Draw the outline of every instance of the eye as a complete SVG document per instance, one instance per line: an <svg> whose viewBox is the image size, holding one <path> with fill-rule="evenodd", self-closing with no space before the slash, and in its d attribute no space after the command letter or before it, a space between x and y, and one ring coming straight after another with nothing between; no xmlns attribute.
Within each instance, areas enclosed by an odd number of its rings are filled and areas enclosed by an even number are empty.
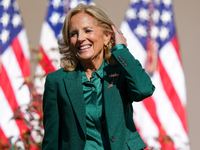
<svg viewBox="0 0 200 150"><path fill-rule="evenodd" d="M71 36L69 37L73 37L78 33L75 32L73 32L69 34Z"/></svg>
<svg viewBox="0 0 200 150"><path fill-rule="evenodd" d="M89 33L93 31L88 29L84 32Z"/></svg>

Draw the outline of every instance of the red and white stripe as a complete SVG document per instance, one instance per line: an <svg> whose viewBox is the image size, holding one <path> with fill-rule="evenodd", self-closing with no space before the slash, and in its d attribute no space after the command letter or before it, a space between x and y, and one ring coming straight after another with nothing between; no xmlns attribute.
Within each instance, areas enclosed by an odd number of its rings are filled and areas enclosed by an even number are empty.
<svg viewBox="0 0 200 150"><path fill-rule="evenodd" d="M165 134L169 136L173 140L174 144L170 146L170 150L177 149L185 150L189 149L189 141L187 129L186 110L186 91L185 80L178 47L177 37L174 37L171 41L166 44L159 52L158 66L158 70L151 76L152 81L156 88L154 95L150 97L141 102L137 103L133 103L134 115L134 119L139 130L140 134L149 147L153 147L159 149L163 148L163 143L156 140L160 135ZM144 68L146 60L147 55L145 50L137 38L133 33L126 21L123 21L120 28L127 40L128 47L134 57L140 61Z"/></svg>
<svg viewBox="0 0 200 150"><path fill-rule="evenodd" d="M30 67L29 62L30 56L26 32L23 28L19 34L15 37L11 44L1 56L1 60L0 81L0 133L0 139L4 139L4 143L9 137L14 136L13 141L15 141L18 137L19 139L19 134L24 132L27 128L25 123L23 121L17 120L11 120L14 114L16 108L27 105L30 101L30 93L27 85L24 85L25 77L29 77L30 75Z"/></svg>
<svg viewBox="0 0 200 150"><path fill-rule="evenodd" d="M59 54L57 40L53 31L47 22L44 22L42 26L40 42L40 46L39 50L42 57L40 64L37 65L35 75L38 76L43 76L60 68L60 64L59 59L60 61L60 56ZM44 87L45 77L41 78L42 77L37 77L35 80L35 86L39 94L43 94Z"/></svg>

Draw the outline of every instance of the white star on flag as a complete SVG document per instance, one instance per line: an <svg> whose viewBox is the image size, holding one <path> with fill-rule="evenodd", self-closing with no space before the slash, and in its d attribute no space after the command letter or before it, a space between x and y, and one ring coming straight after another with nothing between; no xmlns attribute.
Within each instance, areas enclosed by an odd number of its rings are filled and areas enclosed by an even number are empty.
<svg viewBox="0 0 200 150"><path fill-rule="evenodd" d="M58 22L60 17L60 14L56 12L53 12L51 17L49 18L50 22L53 22L51 23L55 26Z"/></svg>
<svg viewBox="0 0 200 150"><path fill-rule="evenodd" d="M136 13L136 9L131 8L127 10L126 13L126 18L130 20L132 19L136 19L137 17Z"/></svg>
<svg viewBox="0 0 200 150"><path fill-rule="evenodd" d="M8 25L10 17L11 16L6 13L4 13L2 17L1 19L0 17L0 21L3 25L3 27L6 27Z"/></svg>
<svg viewBox="0 0 200 150"><path fill-rule="evenodd" d="M161 16L162 17L160 17L164 24L166 24L171 21L172 18L170 17L172 16L171 12L164 10L163 9Z"/></svg>
<svg viewBox="0 0 200 150"><path fill-rule="evenodd" d="M156 5L160 5L160 0L154 0Z"/></svg>
<svg viewBox="0 0 200 150"><path fill-rule="evenodd" d="M147 36L147 32L145 27L142 25L140 23L134 31L139 37L143 37Z"/></svg>
<svg viewBox="0 0 200 150"><path fill-rule="evenodd" d="M9 8L11 0L3 0L1 3L2 6L3 4L4 9L7 10Z"/></svg>
<svg viewBox="0 0 200 150"><path fill-rule="evenodd" d="M15 11L19 11L19 6L17 2L15 1L14 0L13 5Z"/></svg>
<svg viewBox="0 0 200 150"><path fill-rule="evenodd" d="M16 28L22 23L22 20L20 15L18 14L14 14L12 21L13 27Z"/></svg>
<svg viewBox="0 0 200 150"><path fill-rule="evenodd" d="M2 34L1 32L0 39L1 39L3 44L5 44L9 38L9 36L10 32L5 29L3 29Z"/></svg>
<svg viewBox="0 0 200 150"><path fill-rule="evenodd" d="M139 12L138 13L138 17L143 21L150 19L149 18L149 14L147 9L141 8Z"/></svg>
<svg viewBox="0 0 200 150"><path fill-rule="evenodd" d="M61 0L53 0L52 4L55 9L59 7L60 5Z"/></svg>
<svg viewBox="0 0 200 150"><path fill-rule="evenodd" d="M155 39L157 38L159 34L159 30L157 26L152 26L151 31L151 36L154 40Z"/></svg>
<svg viewBox="0 0 200 150"><path fill-rule="evenodd" d="M164 3L166 7L168 7L172 4L172 0L163 0L163 4Z"/></svg>
<svg viewBox="0 0 200 150"><path fill-rule="evenodd" d="M138 0L130 0L130 3L133 4L138 3L140 1Z"/></svg>
<svg viewBox="0 0 200 150"><path fill-rule="evenodd" d="M70 2L70 7L71 9L75 8L78 4L78 1L76 0L74 0Z"/></svg>
<svg viewBox="0 0 200 150"><path fill-rule="evenodd" d="M160 16L160 14L159 10L155 9L152 16L154 22L157 23L158 23Z"/></svg>
<svg viewBox="0 0 200 150"><path fill-rule="evenodd" d="M64 22L65 18L66 15L62 15L62 17L60 17L59 22L62 23Z"/></svg>
<svg viewBox="0 0 200 150"><path fill-rule="evenodd" d="M150 1L151 0L141 0L146 4L148 4Z"/></svg>
<svg viewBox="0 0 200 150"><path fill-rule="evenodd" d="M159 35L161 40L163 41L167 38L169 37L169 29L163 26L162 26L160 30L160 34Z"/></svg>

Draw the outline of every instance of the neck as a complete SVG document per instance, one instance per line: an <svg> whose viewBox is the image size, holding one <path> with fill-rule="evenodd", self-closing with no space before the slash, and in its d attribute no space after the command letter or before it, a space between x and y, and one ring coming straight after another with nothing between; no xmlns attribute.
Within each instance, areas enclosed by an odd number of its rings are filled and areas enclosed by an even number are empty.
<svg viewBox="0 0 200 150"><path fill-rule="evenodd" d="M95 60L91 61L87 61L89 62L85 61L85 62L81 61L80 63L82 66L88 79L90 80L88 81L91 81L91 77L92 73L99 69L103 61L103 57L101 58L99 58L98 61L93 61Z"/></svg>

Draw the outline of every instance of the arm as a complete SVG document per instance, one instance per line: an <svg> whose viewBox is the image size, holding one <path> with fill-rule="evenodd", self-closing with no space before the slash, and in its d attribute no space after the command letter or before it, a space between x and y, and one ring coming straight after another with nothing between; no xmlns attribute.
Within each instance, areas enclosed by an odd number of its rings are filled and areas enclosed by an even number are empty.
<svg viewBox="0 0 200 150"><path fill-rule="evenodd" d="M119 33L113 25L112 28L115 34L115 45L111 51L112 54L116 62L118 67L122 70L126 79L127 85L127 91L129 96L132 101L140 101L147 97L151 96L153 93L155 89L154 85L152 83L150 78L143 68L142 67L139 61L134 58L134 57L129 51L126 46L126 39L120 31Z"/></svg>
<svg viewBox="0 0 200 150"><path fill-rule="evenodd" d="M131 100L138 101L140 101L152 95L154 91L155 88L151 81L150 77L149 76L142 67L139 61L135 59L124 44L118 44L120 45L116 45L111 51L112 54L117 64L117 65L122 71L124 73L127 84L127 91L129 96Z"/></svg>
<svg viewBox="0 0 200 150"><path fill-rule="evenodd" d="M56 89L52 83L52 79L49 78L52 76L48 75L47 76L45 85L45 89L43 99L43 112L44 114L43 119L44 129L45 131L43 140L42 144L42 148L43 150L58 149L58 143L59 137L58 139L59 127L59 120L58 105L57 100Z"/></svg>

